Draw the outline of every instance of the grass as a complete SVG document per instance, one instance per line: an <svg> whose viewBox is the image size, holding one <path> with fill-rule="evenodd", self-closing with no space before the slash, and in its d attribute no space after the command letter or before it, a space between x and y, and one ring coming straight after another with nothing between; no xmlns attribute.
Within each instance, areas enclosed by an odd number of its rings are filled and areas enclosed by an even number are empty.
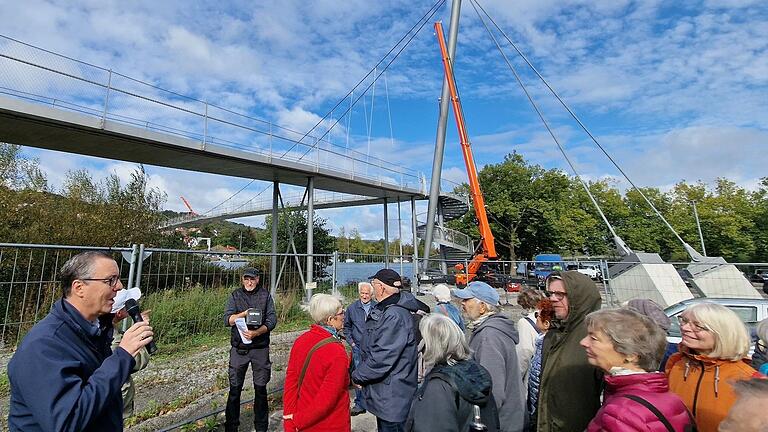
<svg viewBox="0 0 768 432"><path fill-rule="evenodd" d="M194 287L181 290L170 290L148 295L143 301L143 309L151 309L150 321L153 327L159 349L157 354L153 357L153 361L162 361L189 354L210 347L217 347L229 341L230 329L223 324L223 313L226 302L234 287L206 288ZM275 297L275 306L278 324L273 332L278 333L307 329L312 322L308 314L301 307L301 292L278 293Z"/></svg>
<svg viewBox="0 0 768 432"><path fill-rule="evenodd" d="M6 397L10 395L10 385L7 373L6 371L2 371L1 373L0 371L0 398Z"/></svg>

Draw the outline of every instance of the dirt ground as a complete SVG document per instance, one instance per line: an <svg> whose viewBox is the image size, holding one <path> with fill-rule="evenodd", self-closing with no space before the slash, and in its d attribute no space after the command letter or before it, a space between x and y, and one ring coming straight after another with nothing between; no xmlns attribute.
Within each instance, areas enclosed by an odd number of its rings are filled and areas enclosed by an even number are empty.
<svg viewBox="0 0 768 432"><path fill-rule="evenodd" d="M133 375L136 387L135 417L127 419L126 432L157 431L218 410L225 406L228 386L227 371L229 345L228 338L224 338L218 346L201 348L197 353L180 357L152 361L146 369ZM273 364L272 377L268 388L276 393L269 397L274 410L271 415L270 431L282 431L282 426L279 396L283 381L290 347L302 331L272 335L270 355ZM185 427L184 431L214 431L223 430L224 412L214 416L209 416ZM375 418L367 413L352 418L352 428L354 432L376 431ZM512 293L507 296L501 293L501 303L511 303L503 308L503 312L516 320L519 316L519 308L516 304L517 294ZM241 431L250 431L252 427L252 405L245 405L241 413ZM7 430L7 412L9 400L7 396L0 399L0 430ZM246 400L253 397L253 386L247 379L242 398ZM0 371L4 371L10 354L0 355ZM418 298L432 307L435 303L434 298L427 294Z"/></svg>

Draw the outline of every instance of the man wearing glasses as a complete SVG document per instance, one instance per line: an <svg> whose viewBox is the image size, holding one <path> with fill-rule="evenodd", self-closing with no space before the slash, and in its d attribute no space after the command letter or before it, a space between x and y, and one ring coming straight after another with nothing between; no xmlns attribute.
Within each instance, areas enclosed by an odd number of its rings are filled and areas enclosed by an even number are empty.
<svg viewBox="0 0 768 432"><path fill-rule="evenodd" d="M594 282L587 276L576 271L554 272L546 279L546 295L552 303L555 315L552 326L544 338L542 353L542 370L538 405L537 432L546 432L563 430L572 431L584 431L600 407L600 396L602 388L602 372L588 363L585 350L580 347L579 343L587 334L585 319L586 315L601 308L601 296Z"/></svg>
<svg viewBox="0 0 768 432"><path fill-rule="evenodd" d="M108 254L101 252L84 252L71 257L62 267L60 275L64 298L54 304L49 314L31 329L19 346L8 366L8 373L11 389L9 416L9 430L17 431L123 431L121 386L126 382L134 366L134 355L152 340L153 332L147 321L134 323L125 333L118 347L113 352L111 348L114 316L111 312L117 292L123 288L117 263Z"/></svg>
<svg viewBox="0 0 768 432"><path fill-rule="evenodd" d="M224 315L225 325L231 327L231 346L229 364L229 390L225 414L225 431L237 431L239 426L241 394L249 364L251 365L255 392L254 399L254 427L257 432L266 432L268 428L268 418L269 414L266 388L271 376L271 365L269 354L270 333L277 324L274 302L268 290L261 286L261 276L259 270L252 268L246 268L243 273L241 287L232 292L228 299ZM260 317L258 323L249 322L246 330L241 331L236 324L237 319L253 318Z"/></svg>

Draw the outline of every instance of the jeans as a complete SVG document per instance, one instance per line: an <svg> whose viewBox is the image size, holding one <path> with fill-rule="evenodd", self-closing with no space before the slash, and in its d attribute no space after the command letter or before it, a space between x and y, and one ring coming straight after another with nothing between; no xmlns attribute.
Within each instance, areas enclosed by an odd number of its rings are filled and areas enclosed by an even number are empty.
<svg viewBox="0 0 768 432"><path fill-rule="evenodd" d="M384 419L377 418L377 432L405 432L405 422L391 422L383 420Z"/></svg>
<svg viewBox="0 0 768 432"><path fill-rule="evenodd" d="M352 348L352 354L353 364L356 369L362 361L362 354L360 349L357 345ZM355 393L354 406L359 408L366 409L363 398L361 389L355 388Z"/></svg>

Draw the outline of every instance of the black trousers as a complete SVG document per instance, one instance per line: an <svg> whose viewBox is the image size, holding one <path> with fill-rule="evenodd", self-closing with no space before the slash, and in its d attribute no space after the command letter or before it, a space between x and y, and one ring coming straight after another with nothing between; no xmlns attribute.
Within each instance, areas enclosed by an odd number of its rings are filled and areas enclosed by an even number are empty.
<svg viewBox="0 0 768 432"><path fill-rule="evenodd" d="M267 391L266 387L271 377L271 363L269 357L269 348L245 350L239 351L233 347L230 351L229 372L229 391L225 413L226 417L225 426L225 432L237 432L239 425L241 393L244 385L246 373L249 365L251 365L255 392L254 403L254 427L257 432L267 431L269 414L267 399Z"/></svg>

